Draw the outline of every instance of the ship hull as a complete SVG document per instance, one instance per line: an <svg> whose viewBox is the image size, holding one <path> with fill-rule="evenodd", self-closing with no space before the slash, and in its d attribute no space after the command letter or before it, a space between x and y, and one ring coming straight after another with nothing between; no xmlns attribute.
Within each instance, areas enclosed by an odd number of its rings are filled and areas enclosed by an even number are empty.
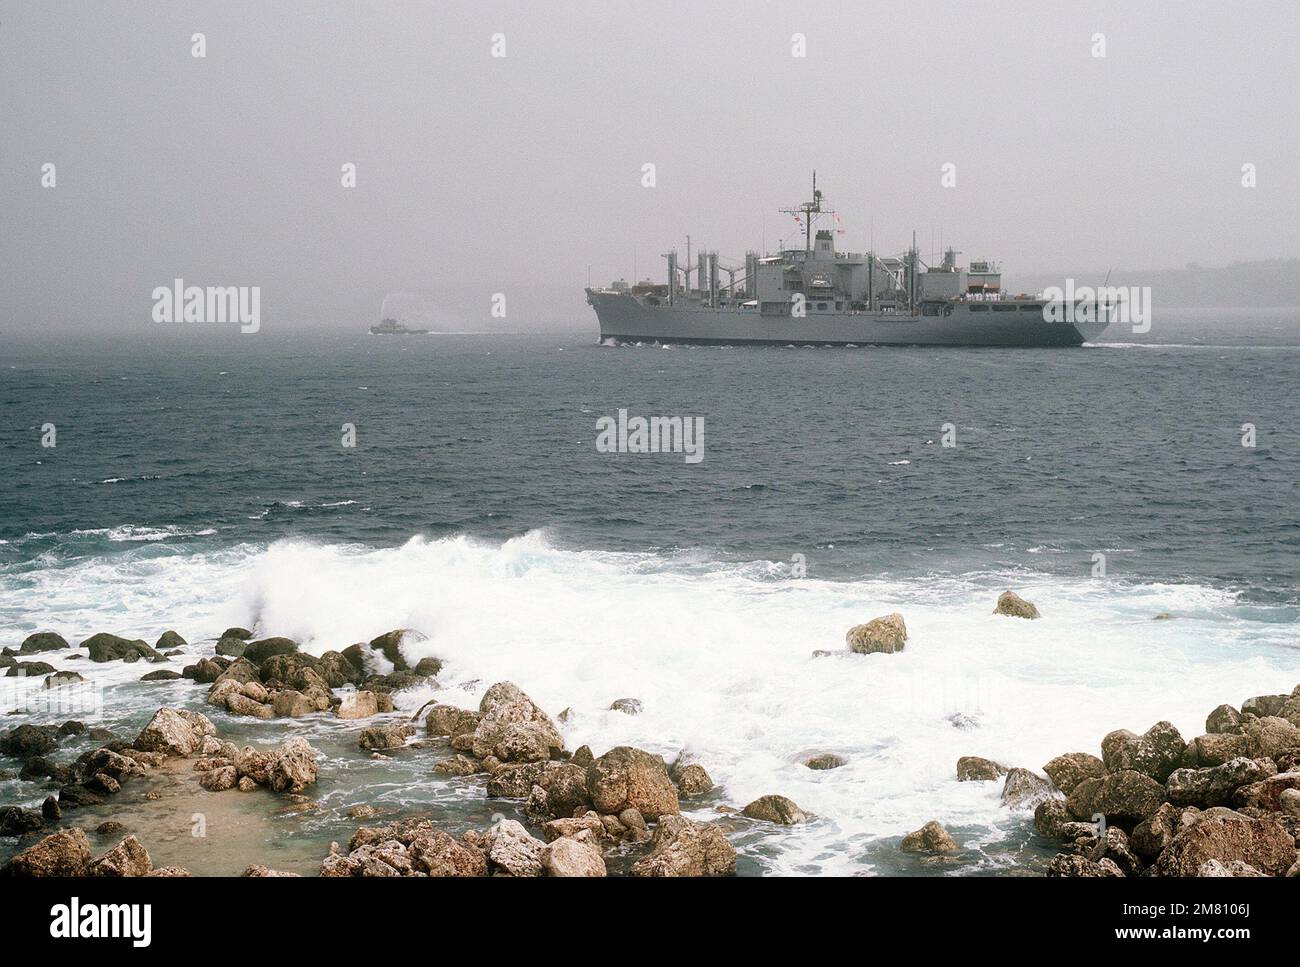
<svg viewBox="0 0 1300 967"><path fill-rule="evenodd" d="M1080 322L1049 321L1044 317L1043 302L1009 301L1002 303L955 303L946 307L948 314L932 316L890 312L809 311L805 317L762 314L755 308L708 308L692 303L682 306L648 306L629 293L587 289L587 298L597 315L602 341L740 345L746 344L1032 347L1071 347L1096 339L1107 326L1105 320Z"/></svg>

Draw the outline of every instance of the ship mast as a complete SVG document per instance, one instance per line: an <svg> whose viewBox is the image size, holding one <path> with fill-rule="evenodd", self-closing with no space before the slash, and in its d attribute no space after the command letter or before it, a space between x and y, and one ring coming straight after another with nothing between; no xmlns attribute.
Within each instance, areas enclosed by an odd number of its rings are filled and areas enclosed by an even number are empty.
<svg viewBox="0 0 1300 967"><path fill-rule="evenodd" d="M822 196L816 185L816 174L814 169L812 176L812 201L806 202L795 208L780 209L781 213L790 214L797 217L803 216L805 234L805 252L810 254L814 217L824 213L821 204Z"/></svg>

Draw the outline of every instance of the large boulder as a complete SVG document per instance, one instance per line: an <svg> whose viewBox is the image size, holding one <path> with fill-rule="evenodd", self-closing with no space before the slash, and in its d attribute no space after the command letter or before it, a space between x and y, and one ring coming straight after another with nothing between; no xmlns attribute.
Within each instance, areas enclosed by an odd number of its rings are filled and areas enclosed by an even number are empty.
<svg viewBox="0 0 1300 967"><path fill-rule="evenodd" d="M513 820L503 820L494 825L488 836L487 858L494 872L511 876L541 876L544 871L541 857L547 845L533 836L518 822Z"/></svg>
<svg viewBox="0 0 1300 967"><path fill-rule="evenodd" d="M1135 826L1130 837L1130 845L1139 854L1148 859L1153 859L1163 851L1178 833L1194 822L1200 811L1194 808L1188 809L1165 802L1151 815Z"/></svg>
<svg viewBox="0 0 1300 967"><path fill-rule="evenodd" d="M91 862L84 871L84 875L98 877L135 877L148 875L153 869L149 854L135 836L131 835L125 838L109 851Z"/></svg>
<svg viewBox="0 0 1300 967"><path fill-rule="evenodd" d="M1159 782L1164 782L1179 765L1187 745L1176 728L1166 720L1155 724L1142 735L1138 736L1127 730L1117 730L1110 733L1102 740L1102 757L1107 770L1114 772L1133 770L1149 776Z"/></svg>
<svg viewBox="0 0 1300 967"><path fill-rule="evenodd" d="M294 737L287 740L279 747L270 752L266 772L268 784L274 791L296 793L315 783L318 775L317 752L302 737Z"/></svg>
<svg viewBox="0 0 1300 967"><path fill-rule="evenodd" d="M267 659L279 655L286 655L298 651L298 644L293 640L283 637L273 637L250 642L243 652L243 658L255 665L259 665Z"/></svg>
<svg viewBox="0 0 1300 967"><path fill-rule="evenodd" d="M1205 816L1176 835L1158 857L1150 870L1151 875L1166 876L1197 876L1207 861L1216 860L1225 865L1241 861L1268 875L1281 876L1297 861L1295 839L1277 822L1238 815Z"/></svg>
<svg viewBox="0 0 1300 967"><path fill-rule="evenodd" d="M203 715L189 710L164 707L157 711L135 740L134 745L137 750L158 752L171 756L192 756L201 753L206 738L216 735L216 729L212 722Z"/></svg>
<svg viewBox="0 0 1300 967"><path fill-rule="evenodd" d="M58 746L57 732L53 727L35 726L23 723L0 737L0 755L23 759L46 755Z"/></svg>
<svg viewBox="0 0 1300 967"><path fill-rule="evenodd" d="M748 804L742 811L742 815L752 819L783 825L795 825L806 821L807 816L796 803L786 797L778 795L766 795Z"/></svg>
<svg viewBox="0 0 1300 967"><path fill-rule="evenodd" d="M549 716L513 683L501 682L489 687L480 704L480 718L468 750L481 759L491 755L504 762L526 762L550 759L563 750L563 740Z"/></svg>
<svg viewBox="0 0 1300 967"><path fill-rule="evenodd" d="M417 870L434 877L487 876L487 859L483 852L456 839L444 831L434 829L412 838L409 847L409 854Z"/></svg>
<svg viewBox="0 0 1300 967"><path fill-rule="evenodd" d="M671 771L671 775L679 790L679 795L683 798L695 798L705 795L714 789L714 783L704 767L698 763L689 763ZM804 764L816 769L829 767L825 757L813 757ZM839 764L844 764L841 759Z"/></svg>
<svg viewBox="0 0 1300 967"><path fill-rule="evenodd" d="M1082 855L1062 853L1053 858L1047 867L1046 876L1051 877L1125 877L1124 873L1109 857L1096 861Z"/></svg>
<svg viewBox="0 0 1300 967"><path fill-rule="evenodd" d="M1273 694L1256 696L1246 699L1241 706L1241 713L1261 718L1266 717L1279 717L1290 696L1286 694Z"/></svg>
<svg viewBox="0 0 1300 967"><path fill-rule="evenodd" d="M603 877L607 873L605 864L600 848L590 841L581 841L567 837L561 837L552 841L543 848L540 857L542 867L547 875L566 877Z"/></svg>
<svg viewBox="0 0 1300 967"><path fill-rule="evenodd" d="M1241 729L1241 715L1232 705L1222 704L1214 709L1207 717L1205 733L1218 734L1240 733Z"/></svg>
<svg viewBox="0 0 1300 967"><path fill-rule="evenodd" d="M369 642L369 647L373 650L381 652L392 665L395 671L407 671L409 667L401 647L406 643L416 643L427 640L427 636L413 629L398 629L386 633L379 636Z"/></svg>
<svg viewBox="0 0 1300 967"><path fill-rule="evenodd" d="M116 635L100 632L81 642L80 647L88 649L90 660L97 663L122 660L129 663L144 659L152 661L163 661L165 657L142 640L129 640Z"/></svg>
<svg viewBox="0 0 1300 967"><path fill-rule="evenodd" d="M1050 781L1026 769L1013 767L1008 773L1001 794L1001 804L1013 810L1033 810L1041 803L1049 799L1057 798L1059 794Z"/></svg>
<svg viewBox="0 0 1300 967"><path fill-rule="evenodd" d="M425 721L427 734L432 737L450 737L474 733L481 718L480 713L444 704L435 704L430 708Z"/></svg>
<svg viewBox="0 0 1300 967"><path fill-rule="evenodd" d="M23 876L60 877L81 875L91 860L91 852L89 840L84 830L78 827L71 827L46 837L14 856L3 868L4 873L11 876Z"/></svg>
<svg viewBox="0 0 1300 967"><path fill-rule="evenodd" d="M345 697L335 709L336 716L341 719L352 720L370 717L378 713L379 709L378 699L376 693L366 690L362 690Z"/></svg>
<svg viewBox="0 0 1300 967"><path fill-rule="evenodd" d="M415 732L414 726L404 722L396 722L363 730L359 738L359 747L364 750L377 751L388 751L402 748L406 742Z"/></svg>
<svg viewBox="0 0 1300 967"><path fill-rule="evenodd" d="M996 614L1019 617L1027 619L1036 619L1040 617L1038 609L1031 603L1012 591L1008 590L1003 592L998 598L994 612Z"/></svg>
<svg viewBox="0 0 1300 967"><path fill-rule="evenodd" d="M957 760L956 772L958 781L994 781L1004 776L1009 772L1008 768L992 760L976 756L963 756Z"/></svg>
<svg viewBox="0 0 1300 967"><path fill-rule="evenodd" d="M1124 770L1101 778L1088 779L1079 783L1067 798L1067 807L1077 820L1091 820L1094 815L1103 814L1110 824L1132 827L1157 811L1164 799L1165 788L1149 776L1135 770Z"/></svg>
<svg viewBox="0 0 1300 967"><path fill-rule="evenodd" d="M1243 757L1237 757L1222 765L1201 769L1181 768L1171 773L1166 783L1167 797L1174 805L1206 807L1226 804L1238 788L1260 780L1273 772L1272 763L1266 768L1257 761Z"/></svg>
<svg viewBox="0 0 1300 967"><path fill-rule="evenodd" d="M630 875L652 877L693 877L734 875L736 868L736 852L721 829L717 825L696 823L677 814L662 817L656 827L647 853L632 866Z"/></svg>
<svg viewBox="0 0 1300 967"><path fill-rule="evenodd" d="M351 662L340 652L331 650L324 653L320 656L318 670L331 688L338 688L348 684L359 684L364 676L362 670Z"/></svg>
<svg viewBox="0 0 1300 967"><path fill-rule="evenodd" d="M903 616L899 613L895 612L850 628L846 634L846 642L851 652L859 654L884 653L892 653L902 651L908 636Z"/></svg>
<svg viewBox="0 0 1300 967"><path fill-rule="evenodd" d="M1283 718L1271 716L1246 721L1243 725L1243 730L1248 742L1248 755L1253 758L1265 757L1272 758L1285 751L1300 745L1300 728Z"/></svg>
<svg viewBox="0 0 1300 967"><path fill-rule="evenodd" d="M1270 811L1285 811L1282 797L1285 792L1300 790L1300 770L1262 778L1248 785L1244 785L1236 789L1233 794L1233 802L1240 807L1248 807Z"/></svg>
<svg viewBox="0 0 1300 967"><path fill-rule="evenodd" d="M930 821L919 829L904 836L899 845L899 849L906 852L920 852L934 854L946 854L959 851L960 847L944 827L936 821Z"/></svg>
<svg viewBox="0 0 1300 967"><path fill-rule="evenodd" d="M654 821L663 816L680 813L678 795L662 757L628 746L618 746L595 760L587 770L587 791L596 810L602 814L617 814L629 808L637 809L647 820Z"/></svg>
<svg viewBox="0 0 1300 967"><path fill-rule="evenodd" d="M1221 733L1211 733L1193 738L1189 743L1179 763L1182 768L1202 768L1220 765L1240 756L1250 757L1250 741L1245 734Z"/></svg>
<svg viewBox="0 0 1300 967"><path fill-rule="evenodd" d="M1103 777L1107 772L1107 768L1101 759L1086 753L1079 752L1060 755L1051 760L1042 768L1057 789L1067 795L1081 782L1086 779Z"/></svg>
<svg viewBox="0 0 1300 967"><path fill-rule="evenodd" d="M571 763L549 762L544 764L531 789L526 807L528 814L543 820L573 816L590 808L591 803L586 784L587 770Z"/></svg>
<svg viewBox="0 0 1300 967"><path fill-rule="evenodd" d="M154 646L155 650L159 652L163 652L185 647L188 643L180 634L173 630L166 630L159 637Z"/></svg>
<svg viewBox="0 0 1300 967"><path fill-rule="evenodd" d="M52 632L37 632L30 635L23 641L18 650L18 654L32 654L47 651L60 650L68 648L69 644L62 636Z"/></svg>

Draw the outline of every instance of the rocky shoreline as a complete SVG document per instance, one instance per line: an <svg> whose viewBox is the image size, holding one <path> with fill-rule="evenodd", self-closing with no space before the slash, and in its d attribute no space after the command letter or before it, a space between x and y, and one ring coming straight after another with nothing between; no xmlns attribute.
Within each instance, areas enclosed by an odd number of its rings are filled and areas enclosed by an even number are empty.
<svg viewBox="0 0 1300 967"><path fill-rule="evenodd" d="M473 709L430 702L410 716L395 712L393 693L433 681L442 666L436 657L409 663L409 647L424 637L403 628L321 656L306 654L290 638L255 638L247 629L231 628L218 637L213 653L177 672L145 674L142 681L188 680L207 687L205 703L227 715L258 720L323 716L357 725L355 747L374 758L442 751L429 765L433 775L482 784L486 800L514 801L521 819L495 817L491 825L454 836L426 815L403 815L367 826L384 813L365 803L349 809L348 817L361 823L346 842L333 842L320 861L320 876L717 876L736 873L736 829L765 823L772 831L816 820L790 799L773 793L742 806L713 806L721 818L706 823L681 814L702 797L719 798L705 764L684 753L672 761L633 746L567 749L561 732L569 709L552 718L513 682L496 682ZM1099 753L1065 752L1035 771L968 755L956 762L955 782L1002 782L1001 802L1011 811L1033 812L1033 828L1062 850L1045 866L1047 876L1300 876L1300 684L1289 694L1263 695L1209 713L1205 734L1187 741L1166 721L1139 735L1121 729L1102 738ZM286 809L313 809L320 754L301 736L261 749L224 739L211 719L196 710L163 706L131 742L111 738L63 766L52 759L64 738L96 736L78 721L42 726L23 724L0 735L0 754L23 762L19 778L51 788L40 808L0 805L0 835L17 837L21 848L0 871L9 876L188 876L175 865L156 869L139 838L127 834L97 857L85 828L73 822L79 809L111 803L125 785L164 769L191 769L204 793L283 797ZM169 631L154 646L100 633L82 643L91 661L165 663L186 643ZM33 657L70 648L62 637L42 631L0 656L10 675L46 675L46 689L81 680ZM908 633L902 615L890 614L849 629L845 643L850 654L893 654L904 649ZM919 854L937 870L959 867L963 848L939 822L930 820L898 842L899 853ZM1029 620L1039 617L1037 607L1008 591L998 601L996 613ZM808 769L829 770L846 765L844 758L824 752L803 760ZM269 862L248 865L245 876L288 875ZM623 697L609 707L633 716L642 709L639 700ZM93 830L102 839L127 831L108 821Z"/></svg>

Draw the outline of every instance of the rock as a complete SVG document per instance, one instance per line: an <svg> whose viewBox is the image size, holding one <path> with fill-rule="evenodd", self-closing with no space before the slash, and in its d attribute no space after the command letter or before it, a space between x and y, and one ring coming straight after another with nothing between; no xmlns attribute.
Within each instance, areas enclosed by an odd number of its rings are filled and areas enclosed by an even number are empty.
<svg viewBox="0 0 1300 967"><path fill-rule="evenodd" d="M267 782L273 791L296 793L315 783L318 775L317 752L302 737L294 737L287 740L279 747L269 753L269 762L267 766Z"/></svg>
<svg viewBox="0 0 1300 967"><path fill-rule="evenodd" d="M1094 861L1078 854L1059 854L1049 862L1046 874L1049 877L1124 877L1124 872L1110 859Z"/></svg>
<svg viewBox="0 0 1300 967"><path fill-rule="evenodd" d="M1057 789L1067 795L1082 781L1089 778L1100 778L1106 775L1107 768L1101 759L1086 753L1079 752L1060 755L1053 759L1042 768Z"/></svg>
<svg viewBox="0 0 1300 967"><path fill-rule="evenodd" d="M1027 619L1036 619L1042 616L1037 608L1031 603L1012 591L1008 590L1003 592L998 599L993 613L998 614L1019 617Z"/></svg>
<svg viewBox="0 0 1300 967"><path fill-rule="evenodd" d="M919 829L904 836L899 845L899 849L906 852L922 852L934 854L945 854L959 851L960 847L942 825L936 821L930 821Z"/></svg>
<svg viewBox="0 0 1300 967"><path fill-rule="evenodd" d="M367 690L363 690L346 697L335 709L336 716L341 719L352 720L369 717L378 714L379 707L376 693Z"/></svg>
<svg viewBox="0 0 1300 967"><path fill-rule="evenodd" d="M146 674L141 677L140 681L145 682L178 680L182 678L181 674L171 670L161 669Z"/></svg>
<svg viewBox="0 0 1300 967"><path fill-rule="evenodd" d="M256 682L260 684L260 678L257 666L247 659L242 657L231 661L224 659L204 659L204 661L219 665L223 669L214 681L218 684L225 681L234 681L241 686Z"/></svg>
<svg viewBox="0 0 1300 967"><path fill-rule="evenodd" d="M993 781L1008 774L1009 769L992 760L975 756L963 756L958 759L956 771L958 781Z"/></svg>
<svg viewBox="0 0 1300 967"><path fill-rule="evenodd" d="M1280 811L1288 815L1295 817L1300 817L1300 790L1293 788L1286 788L1281 791L1278 797Z"/></svg>
<svg viewBox="0 0 1300 967"><path fill-rule="evenodd" d="M1289 749L1300 745L1300 728L1283 718L1272 716L1247 721L1243 723L1243 730L1247 741L1248 755L1252 758L1266 757L1271 758Z"/></svg>
<svg viewBox="0 0 1300 967"><path fill-rule="evenodd" d="M412 838L409 849L410 856L417 871L435 877L487 876L488 864L484 852L463 842L457 841L444 831L432 830Z"/></svg>
<svg viewBox="0 0 1300 967"><path fill-rule="evenodd" d="M489 687L480 704L480 719L474 733L471 750L480 759L492 754L504 762L544 761L563 750L563 741L551 719L518 687L506 681Z"/></svg>
<svg viewBox="0 0 1300 967"><path fill-rule="evenodd" d="M224 791L235 787L240 779L235 766L225 766L203 772L200 776L200 786L206 790L215 792Z"/></svg>
<svg viewBox="0 0 1300 967"><path fill-rule="evenodd" d="M1164 799L1165 788L1148 775L1132 770L1125 770L1099 778L1086 779L1079 783L1067 798L1067 805L1072 815L1081 820L1090 820L1098 813L1103 814L1111 825L1133 826L1155 813Z"/></svg>
<svg viewBox="0 0 1300 967"><path fill-rule="evenodd" d="M5 677L33 677L51 674L57 670L47 662L40 661L15 662L9 666Z"/></svg>
<svg viewBox="0 0 1300 967"><path fill-rule="evenodd" d="M172 630L167 630L162 633L155 644L154 649L160 653L170 649L175 649L184 648L187 644L186 640L176 632Z"/></svg>
<svg viewBox="0 0 1300 967"><path fill-rule="evenodd" d="M434 677L439 674L442 668L442 661L435 657L426 657L419 660L413 669L413 673L418 676L427 677Z"/></svg>
<svg viewBox="0 0 1300 967"><path fill-rule="evenodd" d="M7 836L19 836L24 833L41 829L47 824L43 811L4 804L0 809L0 835Z"/></svg>
<svg viewBox="0 0 1300 967"><path fill-rule="evenodd" d="M1283 811L1282 799L1283 793L1300 791L1300 771L1296 771L1264 777L1254 782L1235 789L1231 800L1239 807L1259 809L1274 812Z"/></svg>
<svg viewBox="0 0 1300 967"><path fill-rule="evenodd" d="M783 825L793 825L805 822L807 818L803 811L791 799L778 795L766 795L748 804L742 811L742 815L752 819Z"/></svg>
<svg viewBox="0 0 1300 967"><path fill-rule="evenodd" d="M616 814L627 808L634 808L652 822L666 815L673 815L679 812L678 794L661 757L629 746L618 746L597 759L588 767L586 781L590 799L596 810L603 814Z"/></svg>
<svg viewBox="0 0 1300 967"><path fill-rule="evenodd" d="M481 717L478 713L444 704L435 704L430 709L425 719L426 733L431 736L453 736L475 732Z"/></svg>
<svg viewBox="0 0 1300 967"><path fill-rule="evenodd" d="M543 765L530 790L526 810L530 816L548 819L564 817L586 812L591 806L586 784L587 770L579 766L568 763L548 762Z"/></svg>
<svg viewBox="0 0 1300 967"><path fill-rule="evenodd" d="M149 877L187 877L191 876L190 872L183 868L175 866L158 867L145 875Z"/></svg>
<svg viewBox="0 0 1300 967"><path fill-rule="evenodd" d="M1000 799L1002 805L1015 810L1031 810L1047 799L1057 798L1058 792L1048 780L1026 769L1020 768L1011 768L1007 773Z"/></svg>
<svg viewBox="0 0 1300 967"><path fill-rule="evenodd" d="M736 852L718 826L710 824L699 824L678 815L667 815L660 819L653 836L648 853L633 864L630 873L634 876L663 877L693 877L734 875L736 867Z"/></svg>
<svg viewBox="0 0 1300 967"><path fill-rule="evenodd" d="M39 727L28 724L22 724L0 737L0 754L9 757L23 759L44 755L55 750L57 746L56 731L48 727Z"/></svg>
<svg viewBox="0 0 1300 967"><path fill-rule="evenodd" d="M1239 733L1241 729L1241 716L1236 709L1230 705L1222 704L1212 711L1206 719L1206 732L1213 734Z"/></svg>
<svg viewBox="0 0 1300 967"><path fill-rule="evenodd" d="M258 784L249 776L241 776L236 785L239 791L244 792L250 792L254 791L258 788Z"/></svg>
<svg viewBox="0 0 1300 967"><path fill-rule="evenodd" d="M219 637L222 639L231 638L247 641L252 639L253 632L245 628L234 626L223 631Z"/></svg>
<svg viewBox="0 0 1300 967"><path fill-rule="evenodd" d="M142 640L130 640L114 635L101 632L83 641L79 647L88 649L90 660L97 663L121 660L130 663L142 658L152 661L160 661L165 660L162 655Z"/></svg>
<svg viewBox="0 0 1300 967"><path fill-rule="evenodd" d="M107 838L121 835L127 831L127 827L120 822L110 820L102 823L93 830L97 836Z"/></svg>
<svg viewBox="0 0 1300 967"><path fill-rule="evenodd" d="M248 716L264 720L275 718L275 711L269 706L255 700L240 692L236 692L228 695L226 702L226 707L232 714Z"/></svg>
<svg viewBox="0 0 1300 967"><path fill-rule="evenodd" d="M434 775L463 777L475 774L481 770L478 761L461 754L439 760L434 764L433 771Z"/></svg>
<svg viewBox="0 0 1300 967"><path fill-rule="evenodd" d="M195 664L185 666L182 670L182 676L202 684L210 684L216 682L225 670L230 661L225 658L204 658Z"/></svg>
<svg viewBox="0 0 1300 967"><path fill-rule="evenodd" d="M1089 847L1087 854L1089 860L1099 863L1106 859L1112 862L1127 876L1137 876L1142 870L1143 864L1130 847L1128 837L1120 827L1109 826L1102 837L1089 837L1094 841ZM1081 840L1085 844L1088 840Z"/></svg>
<svg viewBox="0 0 1300 967"><path fill-rule="evenodd" d="M255 665L259 665L267 659L274 656L290 654L298 651L298 644L293 640L282 637L273 637L250 642L241 657Z"/></svg>
<svg viewBox="0 0 1300 967"><path fill-rule="evenodd" d="M605 827L599 815L593 811L589 811L580 817L566 817L549 820L543 824L543 837L549 843L563 837L567 837L580 840L598 841L605 836Z"/></svg>
<svg viewBox="0 0 1300 967"><path fill-rule="evenodd" d="M392 665L395 671L403 671L409 668L402 651L401 646L407 642L416 643L427 640L426 636L419 632L412 629L398 629L379 636L369 642L369 647L373 650L380 651Z"/></svg>
<svg viewBox="0 0 1300 967"><path fill-rule="evenodd" d="M1173 616L1167 612L1161 612L1153 616L1152 620L1172 620Z"/></svg>
<svg viewBox="0 0 1300 967"><path fill-rule="evenodd" d="M247 641L232 636L228 638L224 636L217 641L214 651L217 655L238 658L243 656L246 650L248 645Z"/></svg>
<svg viewBox="0 0 1300 967"><path fill-rule="evenodd" d="M610 710L620 711L629 715L635 715L640 714L643 709L643 705L640 700L633 698L622 698L614 701L609 707Z"/></svg>
<svg viewBox="0 0 1300 967"><path fill-rule="evenodd" d="M286 689L276 692L272 698L271 706L275 715L279 717L299 717L316 713L318 709L314 701L301 692L291 689Z"/></svg>
<svg viewBox="0 0 1300 967"><path fill-rule="evenodd" d="M1296 862L1296 847L1294 838L1277 822L1240 816L1206 816L1178 833L1160 854L1151 868L1151 875L1168 876L1195 876L1208 861L1215 860L1226 865L1239 860L1267 875L1280 876Z"/></svg>
<svg viewBox="0 0 1300 967"><path fill-rule="evenodd" d="M160 752L170 756L193 756L202 751L205 739L216 734L215 725L202 714L188 710L163 707L157 711L135 740L134 747L139 750Z"/></svg>
<svg viewBox="0 0 1300 967"><path fill-rule="evenodd" d="M1141 737L1127 730L1117 730L1110 733L1102 740L1102 755L1106 768L1111 772L1131 770L1143 773L1160 782L1164 782L1178 766L1185 752L1187 744L1173 725L1165 720L1152 725Z"/></svg>
<svg viewBox="0 0 1300 967"><path fill-rule="evenodd" d="M91 859L90 843L85 831L78 827L71 827L52 834L14 856L3 869L4 874L15 876L77 876L82 874Z"/></svg>
<svg viewBox="0 0 1300 967"><path fill-rule="evenodd" d="M120 783L114 778L103 772L97 772L84 781L84 786L93 792L109 795L117 794L121 788Z"/></svg>
<svg viewBox="0 0 1300 967"><path fill-rule="evenodd" d="M145 876L152 870L152 864L149 854L134 835L127 837L109 851L93 861L87 866L84 875L98 877L122 877Z"/></svg>
<svg viewBox="0 0 1300 967"><path fill-rule="evenodd" d="M32 654L47 651L62 650L69 647L68 642L61 636L52 632L38 632L30 635L23 641L18 650L19 655Z"/></svg>
<svg viewBox="0 0 1300 967"><path fill-rule="evenodd" d="M1265 875L1239 859L1225 865L1216 859L1210 859L1200 867L1196 875L1202 877L1262 877Z"/></svg>
<svg viewBox="0 0 1300 967"><path fill-rule="evenodd" d="M545 763L520 763L504 764L493 773L487 782L486 793L489 798L521 799L529 796L533 785L540 776Z"/></svg>
<svg viewBox="0 0 1300 967"><path fill-rule="evenodd" d="M1174 771L1168 778L1166 787L1168 800L1176 805L1215 806L1227 803L1235 790L1265 777L1266 771L1257 761L1243 757L1237 757L1222 765L1201 769L1180 768Z"/></svg>
<svg viewBox="0 0 1300 967"><path fill-rule="evenodd" d="M860 654L883 653L894 653L902 650L908 636L903 616L895 612L850 628L846 634L846 641L850 652Z"/></svg>
<svg viewBox="0 0 1300 967"><path fill-rule="evenodd" d="M319 672L331 688L338 688L348 684L359 684L363 677L361 669L352 663L341 653L337 651L327 651L320 656Z"/></svg>
<svg viewBox="0 0 1300 967"><path fill-rule="evenodd" d="M487 852L488 861L495 871L511 876L539 876L544 873L541 856L546 847L544 842L531 836L521 824L513 820L503 820L494 825L489 835L489 844Z"/></svg>
<svg viewBox="0 0 1300 967"><path fill-rule="evenodd" d="M676 770L675 779L681 797L688 798L694 798L705 795L714 789L714 785L706 770L700 764L693 763Z"/></svg>
<svg viewBox="0 0 1300 967"><path fill-rule="evenodd" d="M573 877L605 877L607 871L600 848L590 842L585 842L566 837L562 837L551 842L543 848L540 857L542 867L548 876Z"/></svg>
<svg viewBox="0 0 1300 967"><path fill-rule="evenodd" d="M58 727L58 733L61 736L74 735L79 735L87 732L87 727L81 722L74 720L68 720Z"/></svg>
<svg viewBox="0 0 1300 967"><path fill-rule="evenodd" d="M405 744L407 739L415 733L415 726L402 722L364 729L359 738L359 748L375 751L382 751L402 748Z"/></svg>
<svg viewBox="0 0 1300 967"><path fill-rule="evenodd" d="M1250 741L1244 734L1209 734L1197 737L1191 740L1180 761L1180 766L1188 768L1201 768L1223 764L1239 756L1249 757Z"/></svg>
<svg viewBox="0 0 1300 967"><path fill-rule="evenodd" d="M1269 717L1280 717L1283 708L1291 696L1285 694L1255 696L1246 700L1241 704L1241 714L1246 715L1253 715L1260 718Z"/></svg>
<svg viewBox="0 0 1300 967"><path fill-rule="evenodd" d="M58 822L62 817L62 811L57 799L53 796L47 796L42 804L41 811L42 816L46 821L51 823Z"/></svg>
<svg viewBox="0 0 1300 967"><path fill-rule="evenodd" d="M279 871L271 869L265 866L257 865L249 865L240 876L245 877L253 878L274 877L300 877L302 874L291 872Z"/></svg>

